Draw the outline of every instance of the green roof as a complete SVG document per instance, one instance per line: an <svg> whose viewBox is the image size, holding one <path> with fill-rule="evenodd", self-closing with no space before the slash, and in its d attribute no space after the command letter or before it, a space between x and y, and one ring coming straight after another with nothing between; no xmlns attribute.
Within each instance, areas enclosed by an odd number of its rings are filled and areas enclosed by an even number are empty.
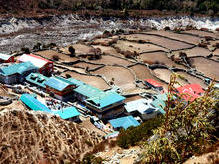
<svg viewBox="0 0 219 164"><path fill-rule="evenodd" d="M79 80L77 80L73 78L68 78L67 80L73 83L73 84L77 86L84 85L85 83Z"/></svg>
<svg viewBox="0 0 219 164"><path fill-rule="evenodd" d="M97 95L93 97L87 99L87 100L85 101L91 105L93 105L98 108L101 109L115 103L120 102L126 99L122 96L115 92L109 91L106 92L104 92Z"/></svg>
<svg viewBox="0 0 219 164"><path fill-rule="evenodd" d="M67 79L60 77L57 76L55 77L48 78L50 79L46 81L45 84L45 85L55 89L59 91L62 91L63 90L70 85L74 85L74 83L73 83Z"/></svg>
<svg viewBox="0 0 219 164"><path fill-rule="evenodd" d="M43 104L35 98L34 99L33 95L29 94L23 94L20 99L21 101L31 109L35 111L41 111L49 113L51 113L51 110L48 108Z"/></svg>
<svg viewBox="0 0 219 164"><path fill-rule="evenodd" d="M55 111L53 113L60 116L62 119L67 119L77 116L81 115L80 114L76 108L72 106L73 107L68 107L61 110Z"/></svg>
<svg viewBox="0 0 219 164"><path fill-rule="evenodd" d="M45 76L41 75L43 74L37 73L33 73L29 74L26 78L26 82L27 81L41 87L46 88L45 84L46 82L49 78Z"/></svg>
<svg viewBox="0 0 219 164"><path fill-rule="evenodd" d="M0 68L0 74L4 74L2 75L6 76L12 75L17 73L19 74L22 74L27 71L33 70L37 70L37 66L36 68L32 63L28 62L23 62L25 63L13 64L9 66Z"/></svg>
<svg viewBox="0 0 219 164"><path fill-rule="evenodd" d="M80 85L80 86L74 89L74 91L80 94L89 98L98 96L99 95L104 93L105 92L97 88L90 85L84 84L85 85Z"/></svg>
<svg viewBox="0 0 219 164"><path fill-rule="evenodd" d="M165 102L159 99L155 99L151 104L155 107L158 108L161 113L163 114L167 113L164 111L164 109L166 106Z"/></svg>

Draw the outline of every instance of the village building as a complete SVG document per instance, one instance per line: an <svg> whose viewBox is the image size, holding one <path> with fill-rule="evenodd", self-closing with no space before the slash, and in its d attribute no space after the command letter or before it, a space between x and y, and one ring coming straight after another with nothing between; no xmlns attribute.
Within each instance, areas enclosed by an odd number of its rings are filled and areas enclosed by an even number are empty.
<svg viewBox="0 0 219 164"><path fill-rule="evenodd" d="M14 56L6 54L0 53L0 63L11 63L15 62L14 57Z"/></svg>
<svg viewBox="0 0 219 164"><path fill-rule="evenodd" d="M166 113L164 109L165 109L166 105L166 102L168 98L166 94L157 94L159 95L155 95L153 98L153 101L151 103L152 106L158 109L161 114L165 114Z"/></svg>
<svg viewBox="0 0 219 164"><path fill-rule="evenodd" d="M135 120L133 116L126 116L124 117L117 118L115 119L109 120L109 122L111 126L114 130L120 130L121 128L126 129L132 126L135 127L139 126L141 124L136 120Z"/></svg>
<svg viewBox="0 0 219 164"><path fill-rule="evenodd" d="M56 111L53 112L54 114L60 116L62 119L75 122L79 122L80 120L79 115L80 117L80 114L76 108L72 106L73 107L69 107Z"/></svg>
<svg viewBox="0 0 219 164"><path fill-rule="evenodd" d="M93 112L97 114L99 118L107 119L112 118L123 113L124 112L124 108L122 106L124 103L125 97L124 97L120 95L116 92L112 91L103 91L97 88L87 84L83 83L75 83L76 85L80 85L74 89L74 97L76 98L84 104L89 109Z"/></svg>
<svg viewBox="0 0 219 164"><path fill-rule="evenodd" d="M25 79L25 77L29 75L29 74L33 72L37 72L38 68L33 65L33 64L29 62L25 62L25 63L14 64L9 66L3 67L0 68L0 82L7 84L9 84L22 83Z"/></svg>
<svg viewBox="0 0 219 164"><path fill-rule="evenodd" d="M194 101L195 99L201 97L204 92L204 91L200 85L198 84L188 84L181 87L178 87L177 89L177 93L179 93L182 98L187 101Z"/></svg>
<svg viewBox="0 0 219 164"><path fill-rule="evenodd" d="M153 100L151 99L137 99L139 100L130 101L132 102L127 102L125 106L126 112L134 117L139 117L144 121L155 117L159 114L161 114L160 111L160 109L153 106L151 104Z"/></svg>
<svg viewBox="0 0 219 164"><path fill-rule="evenodd" d="M157 90L162 91L163 91L163 88L161 84L160 84L156 81L152 79L146 79L144 80L146 85Z"/></svg>
<svg viewBox="0 0 219 164"><path fill-rule="evenodd" d="M45 76L41 75L43 74L37 73L32 73L30 74L25 78L27 82L44 90L46 89L46 85L45 84L46 82L49 78Z"/></svg>
<svg viewBox="0 0 219 164"><path fill-rule="evenodd" d="M39 73L40 73L47 76L48 74L48 76L51 75L51 74L54 70L53 62L39 56L31 54L24 54L17 60L20 62L30 62L38 68L39 70L38 69Z"/></svg>
<svg viewBox="0 0 219 164"><path fill-rule="evenodd" d="M38 100L36 99L34 95L28 94L22 94L22 96L20 98L21 101L30 109L34 111L39 111L43 112L52 113L52 112L47 106L43 104Z"/></svg>
<svg viewBox="0 0 219 164"><path fill-rule="evenodd" d="M50 78L46 81L44 85L46 86L46 92L58 99L64 101L66 101L72 98L73 96L73 89L77 88L76 87L76 85L70 81L64 78L60 77L52 77Z"/></svg>

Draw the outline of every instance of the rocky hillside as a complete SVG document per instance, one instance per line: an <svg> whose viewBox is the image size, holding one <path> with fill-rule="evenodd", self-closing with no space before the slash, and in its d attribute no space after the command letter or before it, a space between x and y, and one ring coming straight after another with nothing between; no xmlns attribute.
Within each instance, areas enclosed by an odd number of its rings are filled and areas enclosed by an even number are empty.
<svg viewBox="0 0 219 164"><path fill-rule="evenodd" d="M31 161L34 163L54 163L67 162L74 163L80 160L80 155L84 154L86 150L89 151L93 146L101 141L102 137L74 123L65 121L55 116L50 116L40 113L36 113L27 111L15 110L4 110L0 112L0 158L2 163L28 163Z"/></svg>

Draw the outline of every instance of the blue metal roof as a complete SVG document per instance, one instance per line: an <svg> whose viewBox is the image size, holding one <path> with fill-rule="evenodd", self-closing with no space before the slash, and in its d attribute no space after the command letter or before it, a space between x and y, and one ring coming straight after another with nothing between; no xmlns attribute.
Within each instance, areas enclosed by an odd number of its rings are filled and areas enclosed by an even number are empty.
<svg viewBox="0 0 219 164"><path fill-rule="evenodd" d="M98 94L95 96L87 99L86 102L92 104L90 105L94 105L98 108L101 109L115 103L120 102L125 100L125 97L124 97L113 91L108 91L106 92L105 92Z"/></svg>
<svg viewBox="0 0 219 164"><path fill-rule="evenodd" d="M63 90L70 85L72 85L74 84L70 81L64 78L60 77L52 77L50 78L45 83L45 85L55 89L59 91L62 91Z"/></svg>
<svg viewBox="0 0 219 164"><path fill-rule="evenodd" d="M43 74L37 73L33 73L29 74L26 78L26 82L27 81L43 88L46 88L45 84L46 82L49 78L45 76L41 75Z"/></svg>
<svg viewBox="0 0 219 164"><path fill-rule="evenodd" d="M69 78L66 80L68 80L73 83L73 84L77 86L84 85L85 83L79 80L77 80L73 78Z"/></svg>
<svg viewBox="0 0 219 164"><path fill-rule="evenodd" d="M98 96L99 95L105 92L101 90L90 85L84 84L85 85L80 85L80 86L74 89L74 91L80 94L89 98Z"/></svg>
<svg viewBox="0 0 219 164"><path fill-rule="evenodd" d="M60 116L62 119L66 119L71 118L77 116L81 115L80 114L76 108L72 106L73 107L68 107L58 111L54 111L53 113Z"/></svg>
<svg viewBox="0 0 219 164"><path fill-rule="evenodd" d="M123 117L115 119L109 120L110 124L114 127L112 128L121 128L119 127L126 129L129 127L133 126L135 127L140 125L140 123L136 120L135 120L133 116L127 116Z"/></svg>
<svg viewBox="0 0 219 164"><path fill-rule="evenodd" d="M165 113L164 109L166 106L165 102L159 99L155 99L151 104L155 107L159 109L158 110L161 112L159 113L165 114L166 112Z"/></svg>
<svg viewBox="0 0 219 164"><path fill-rule="evenodd" d="M39 101L32 96L34 95L26 94L22 94L22 96L20 98L21 101L31 109L35 111L41 111L51 113L51 110L48 108L43 104Z"/></svg>
<svg viewBox="0 0 219 164"><path fill-rule="evenodd" d="M25 63L13 64L9 66L0 68L0 73L6 76L12 75L18 73L18 74L22 74L27 71L33 70L37 70L38 68L33 65L32 63L28 62L23 62Z"/></svg>

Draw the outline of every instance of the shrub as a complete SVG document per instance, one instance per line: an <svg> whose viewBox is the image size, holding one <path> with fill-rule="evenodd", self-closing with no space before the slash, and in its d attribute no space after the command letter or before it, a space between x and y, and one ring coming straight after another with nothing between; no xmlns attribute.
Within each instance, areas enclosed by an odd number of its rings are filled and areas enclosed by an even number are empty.
<svg viewBox="0 0 219 164"><path fill-rule="evenodd" d="M163 29L166 31L167 31L171 30L169 26L167 26Z"/></svg>
<svg viewBox="0 0 219 164"><path fill-rule="evenodd" d="M207 43L199 43L198 46L203 48L207 48Z"/></svg>
<svg viewBox="0 0 219 164"><path fill-rule="evenodd" d="M102 164L103 160L101 157L95 157L94 155L90 153L86 153L83 158L82 161L83 164Z"/></svg>
<svg viewBox="0 0 219 164"><path fill-rule="evenodd" d="M70 53L70 57L74 57L75 55L75 50L71 45L68 49L68 50Z"/></svg>
<svg viewBox="0 0 219 164"><path fill-rule="evenodd" d="M58 57L60 56L54 55L52 57L54 61L59 61L60 58Z"/></svg>
<svg viewBox="0 0 219 164"><path fill-rule="evenodd" d="M65 78L71 78L71 75L69 74L64 75L67 77Z"/></svg>
<svg viewBox="0 0 219 164"><path fill-rule="evenodd" d="M31 49L25 47L21 48L21 50L22 51L26 54L30 54L30 50Z"/></svg>

